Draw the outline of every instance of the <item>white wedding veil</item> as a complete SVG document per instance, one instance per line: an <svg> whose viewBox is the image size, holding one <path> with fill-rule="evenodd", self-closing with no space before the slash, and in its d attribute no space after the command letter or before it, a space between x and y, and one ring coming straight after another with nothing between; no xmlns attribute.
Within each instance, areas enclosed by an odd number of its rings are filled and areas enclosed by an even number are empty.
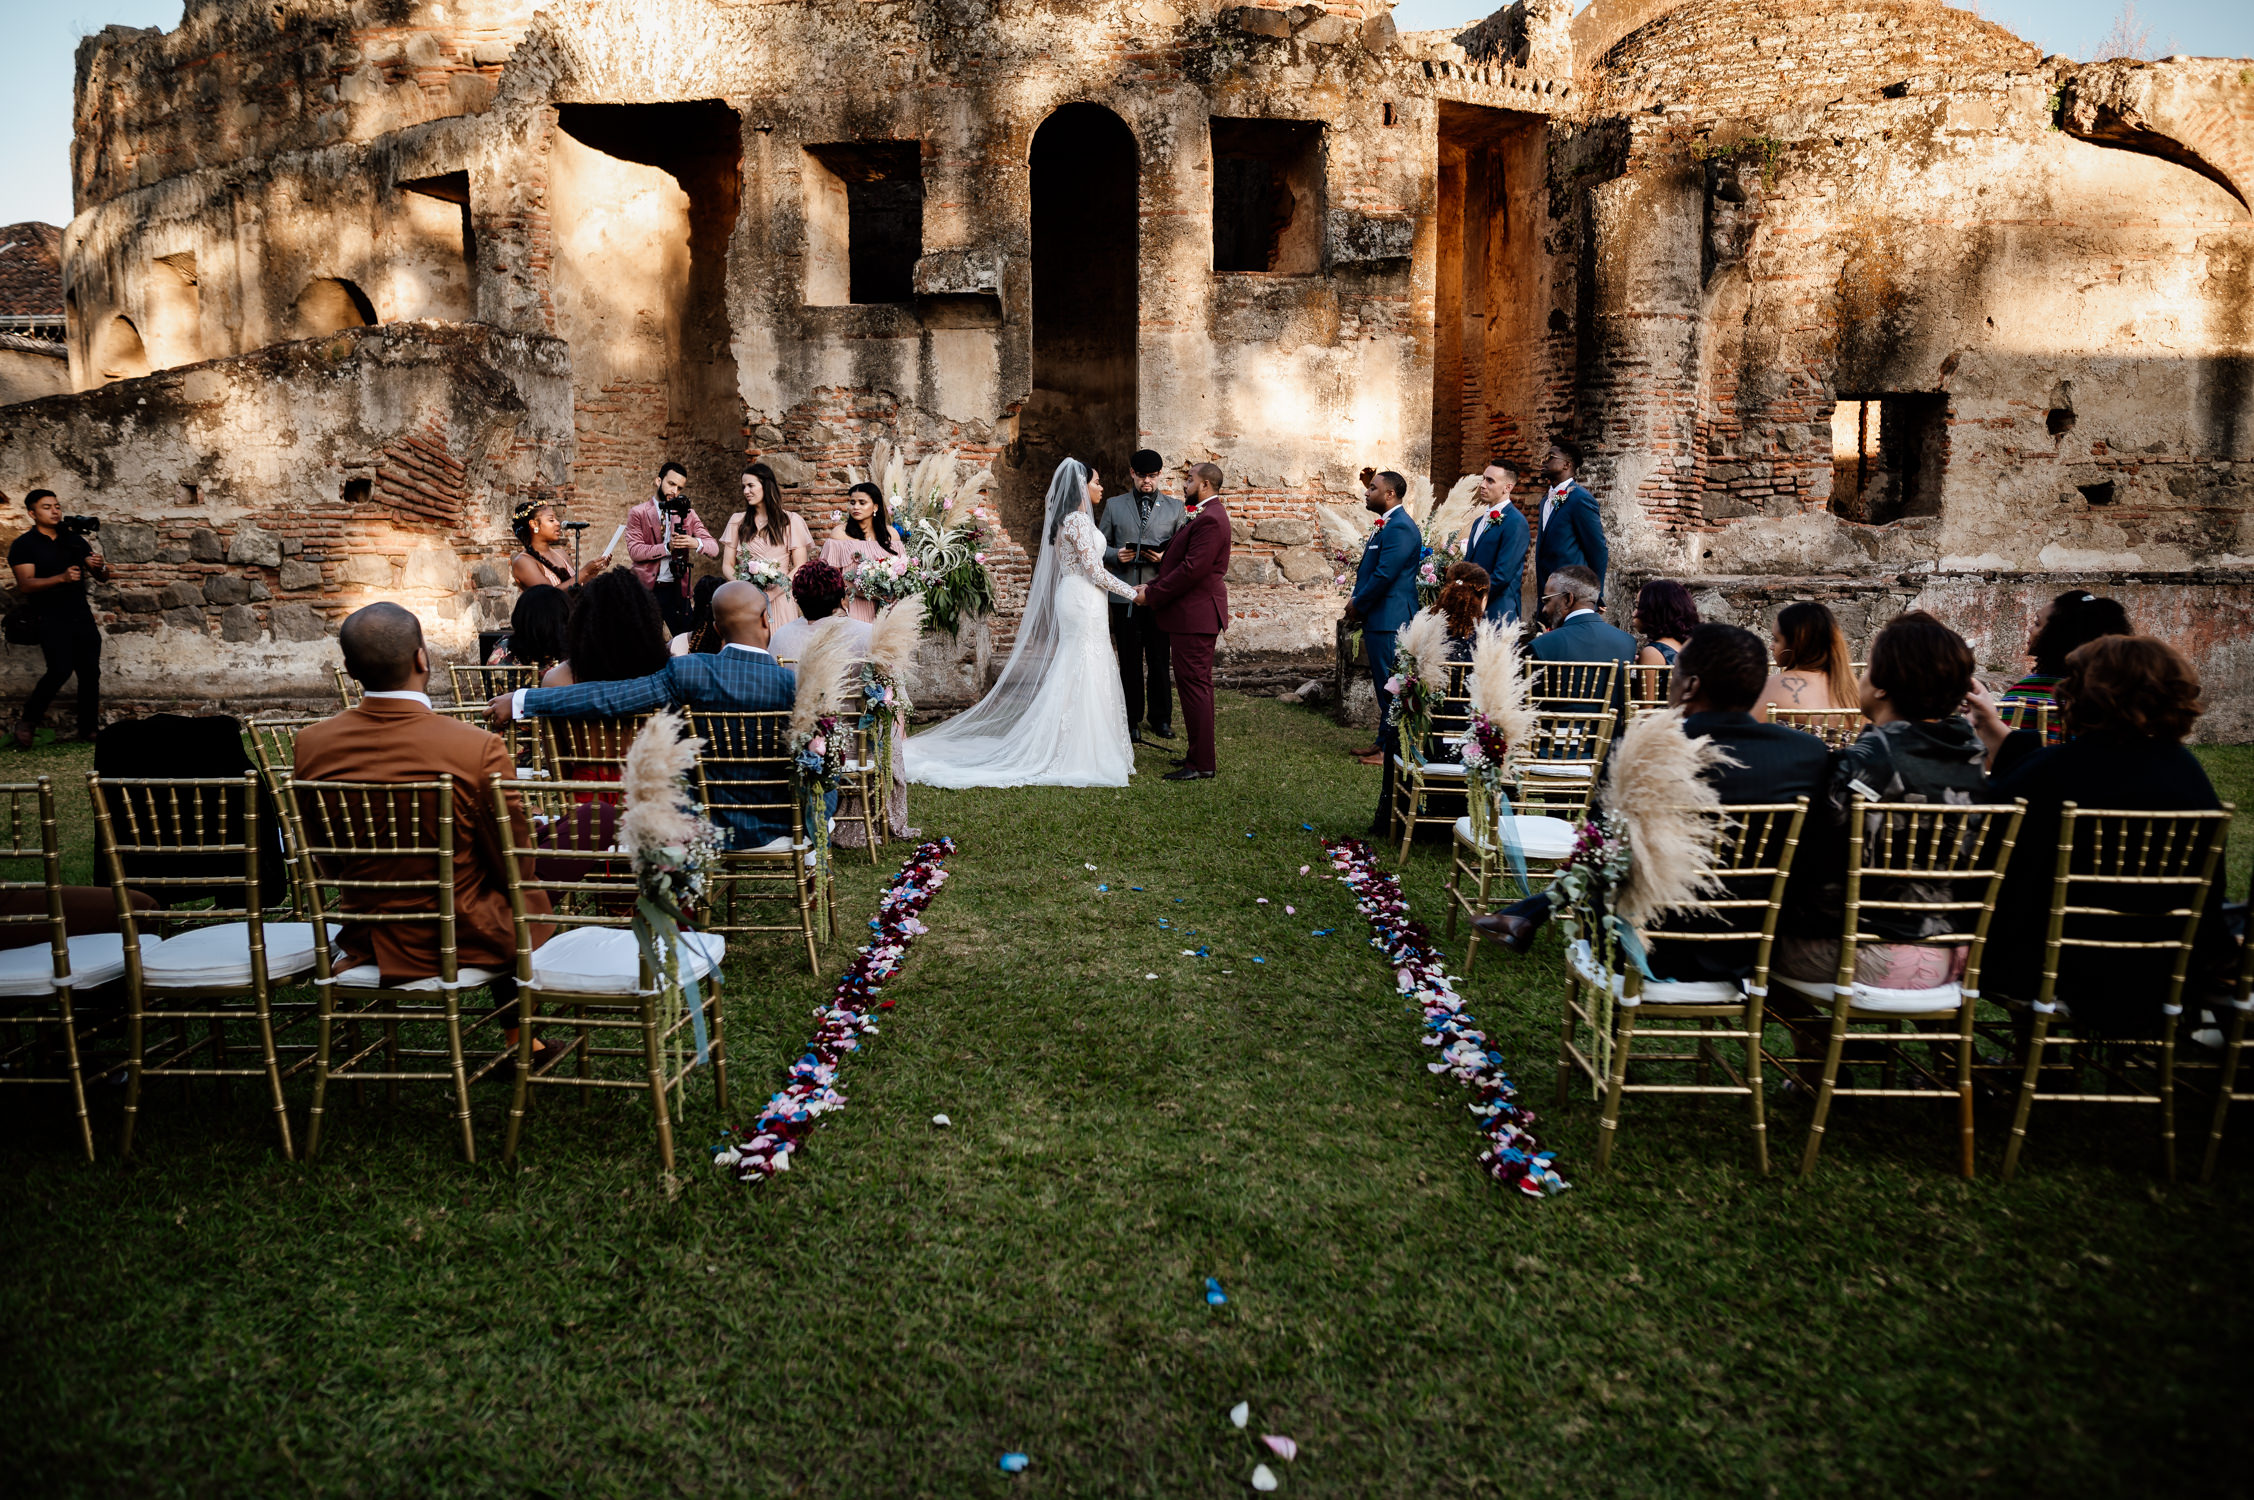
<svg viewBox="0 0 2254 1500"><path fill-rule="evenodd" d="M992 689L972 708L906 741L904 766L907 779L921 784L950 787L1021 785L1045 772L1055 754L1054 734L1022 733L1028 711L1039 696L1058 655L1059 635L1056 596L1062 570L1058 546L1064 521L1086 501L1090 468L1077 459L1067 458L1057 466L1047 492L1039 554L1011 653Z"/></svg>

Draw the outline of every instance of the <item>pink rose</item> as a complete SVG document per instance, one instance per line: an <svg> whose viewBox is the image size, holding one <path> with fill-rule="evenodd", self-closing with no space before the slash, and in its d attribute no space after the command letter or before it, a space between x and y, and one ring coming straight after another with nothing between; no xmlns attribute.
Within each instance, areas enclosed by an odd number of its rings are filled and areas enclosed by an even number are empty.
<svg viewBox="0 0 2254 1500"><path fill-rule="evenodd" d="M809 751L816 756L825 756L827 751L826 737L818 734L809 741Z"/></svg>
<svg viewBox="0 0 2254 1500"><path fill-rule="evenodd" d="M974 562L983 565L987 560L986 554L982 553L974 553Z"/></svg>

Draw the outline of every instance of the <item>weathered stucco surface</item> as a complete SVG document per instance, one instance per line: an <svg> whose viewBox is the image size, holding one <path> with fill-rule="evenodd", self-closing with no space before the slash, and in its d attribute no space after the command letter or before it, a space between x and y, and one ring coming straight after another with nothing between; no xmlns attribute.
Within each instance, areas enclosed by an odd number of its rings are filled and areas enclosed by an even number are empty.
<svg viewBox="0 0 2254 1500"><path fill-rule="evenodd" d="M766 458L820 524L879 434L993 465L1011 534L995 546L1005 605L990 649L1007 647L1040 490L1067 451L1117 477L1133 445L1223 464L1238 525L1230 652L1325 652L1338 600L1309 518L1316 501L1353 504L1364 463L1452 481L1496 452L1533 461L1556 431L1581 439L1624 572L1765 581L1763 591L1903 593L1979 575L1981 598L2037 599L2079 577L2121 577L2160 619L2238 619L2185 601L2230 597L2254 546L2254 66L2213 60L2076 65L1931 0L1598 0L1522 0L1462 35L1400 34L1374 4L1220 7L1177 0L1056 0L1012 5L438 0L191 0L180 29L90 37L78 59L77 207L64 244L73 398L0 410L0 488L40 483L25 465L159 474L259 455L310 493L341 494L343 452L385 451L424 419L375 392L437 378L391 350L430 342L458 398L484 368L526 405L505 445L432 396L482 496L546 494L606 537L664 456L682 457L708 522L726 518L745 456ZM365 321L349 364L366 395L340 433L334 404L237 378L189 414L177 370L251 370L273 345L312 349ZM495 508L471 531L403 514L390 523L463 564L448 629L493 611L465 570L506 548ZM2212 630L2198 648L2220 699L2254 683ZM225 484L167 512L177 526L229 527ZM79 484L71 505L100 510L118 490ZM2003 622L1981 644L2009 666Z"/></svg>

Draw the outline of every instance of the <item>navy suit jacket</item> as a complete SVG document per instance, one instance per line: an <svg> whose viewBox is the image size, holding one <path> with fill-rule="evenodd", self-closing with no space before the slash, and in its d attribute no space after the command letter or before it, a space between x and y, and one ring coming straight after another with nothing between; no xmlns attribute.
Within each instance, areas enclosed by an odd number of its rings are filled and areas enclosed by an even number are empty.
<svg viewBox="0 0 2254 1500"><path fill-rule="evenodd" d="M1422 535L1403 507L1395 507L1367 541L1358 568L1351 603L1367 634L1398 632L1417 612L1416 580L1423 549Z"/></svg>
<svg viewBox="0 0 2254 1500"><path fill-rule="evenodd" d="M1474 518L1473 526L1479 533L1471 541L1464 558L1486 570L1491 580L1485 617L1497 623L1520 618L1524 563L1529 541L1529 526L1516 504L1506 504L1499 520L1479 528L1485 512Z"/></svg>
<svg viewBox="0 0 2254 1500"><path fill-rule="evenodd" d="M766 653L729 647L716 654L696 653L672 658L663 670L642 678L528 690L523 698L526 717L613 718L677 705L713 712L769 712L790 710L795 696L795 673ZM734 847L752 847L792 832L794 827L767 809L731 809L723 805L711 809L732 830ZM752 750L728 749L730 755L771 752L777 761L789 758L788 741L779 736L775 744ZM727 767L742 774L751 768Z"/></svg>
<svg viewBox="0 0 2254 1500"><path fill-rule="evenodd" d="M1590 492L1576 481L1553 509L1537 538L1536 569L1538 591L1546 591L1546 579L1559 567L1577 564L1590 568L1596 575L1601 589L1606 578L1609 556L1597 504Z"/></svg>
<svg viewBox="0 0 2254 1500"><path fill-rule="evenodd" d="M1641 649L1632 635L1609 624L1593 611L1581 614L1535 637L1530 650L1538 661L1610 661L1631 662Z"/></svg>

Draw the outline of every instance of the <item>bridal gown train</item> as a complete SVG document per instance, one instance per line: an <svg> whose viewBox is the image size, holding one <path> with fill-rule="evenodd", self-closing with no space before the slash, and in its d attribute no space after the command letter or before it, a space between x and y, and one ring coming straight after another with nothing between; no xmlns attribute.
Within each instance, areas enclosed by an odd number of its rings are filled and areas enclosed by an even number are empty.
<svg viewBox="0 0 2254 1500"><path fill-rule="evenodd" d="M1107 594L1131 600L1134 591L1103 568L1101 535L1083 510L1068 514L1035 574L1036 589L1051 575L1054 643L1033 626L1030 608L1017 648L991 693L971 710L905 742L907 780L935 787L1125 786L1134 770L1124 696L1109 638Z"/></svg>

